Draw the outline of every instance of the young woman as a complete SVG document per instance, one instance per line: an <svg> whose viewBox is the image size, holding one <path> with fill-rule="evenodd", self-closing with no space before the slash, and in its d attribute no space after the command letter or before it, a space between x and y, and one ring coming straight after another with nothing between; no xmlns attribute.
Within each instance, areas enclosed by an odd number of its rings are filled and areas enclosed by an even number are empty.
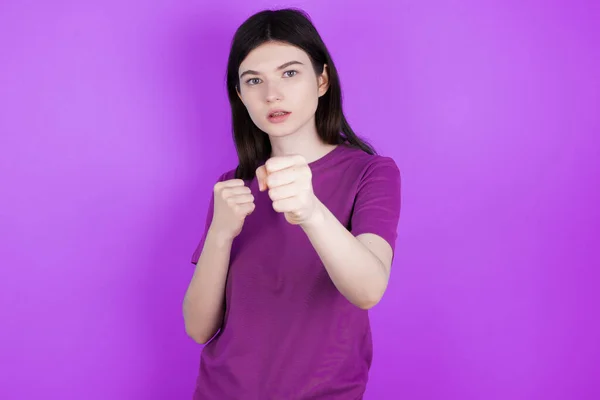
<svg viewBox="0 0 600 400"><path fill-rule="evenodd" d="M365 390L372 356L368 310L379 302L386 289L395 245L400 208L400 173L393 159L378 155L352 131L342 112L340 81L327 48L309 19L301 11L285 10L259 12L244 22L235 34L228 62L227 83L232 112L233 132L240 165L218 178L210 203L205 230L191 260L197 266L184 299L185 330L196 342L204 344L195 396L195 400L339 399L348 400L361 399Z"/></svg>

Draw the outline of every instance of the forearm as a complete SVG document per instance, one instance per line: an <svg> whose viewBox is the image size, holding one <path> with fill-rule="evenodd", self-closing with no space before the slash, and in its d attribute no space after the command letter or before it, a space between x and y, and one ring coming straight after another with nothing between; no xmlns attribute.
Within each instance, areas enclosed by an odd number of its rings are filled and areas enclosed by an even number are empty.
<svg viewBox="0 0 600 400"><path fill-rule="evenodd" d="M225 288L230 256L232 241L223 237L209 229L204 245L192 278L185 295L183 305L183 309L186 331L190 337L199 343L205 343L212 338L222 324L224 312L224 302Z"/></svg>
<svg viewBox="0 0 600 400"><path fill-rule="evenodd" d="M338 220L321 202L317 202L316 210L312 219L301 226L319 256L336 288L352 303L360 308L367 309L375 305L382 297L387 285L388 273L381 260L376 256L359 240L341 224Z"/></svg>

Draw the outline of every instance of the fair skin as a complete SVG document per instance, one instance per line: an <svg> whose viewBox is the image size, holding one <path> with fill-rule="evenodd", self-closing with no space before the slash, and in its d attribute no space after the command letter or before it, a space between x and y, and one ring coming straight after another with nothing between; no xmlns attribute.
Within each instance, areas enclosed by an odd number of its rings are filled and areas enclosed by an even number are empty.
<svg viewBox="0 0 600 400"><path fill-rule="evenodd" d="M309 163L320 158L332 150L335 146L324 144L317 134L315 119L318 98L327 92L329 83L326 67L321 76L315 74L307 54L296 47L277 43L267 43L253 50L239 67L240 83L238 94L256 125L269 135L272 146L272 157L256 171L259 190L268 192L274 210L282 214L289 223L300 227L308 237L336 288L353 304L363 309L370 309L380 301L387 287L393 254L390 245L382 238L373 234L352 235L315 195L312 186L312 176ZM234 179L218 183L214 188L215 209L205 244L184 300L184 316L187 334L200 343L206 343L217 331L221 325L224 312L224 292L232 241L241 232L245 218L254 210L254 198L243 181ZM280 123L272 123L268 115L275 109L291 112L287 119Z"/></svg>

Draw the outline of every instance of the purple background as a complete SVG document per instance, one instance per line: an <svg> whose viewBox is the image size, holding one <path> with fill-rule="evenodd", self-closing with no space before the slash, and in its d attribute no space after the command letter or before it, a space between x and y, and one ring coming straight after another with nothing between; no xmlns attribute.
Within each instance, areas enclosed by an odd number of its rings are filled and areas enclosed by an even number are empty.
<svg viewBox="0 0 600 400"><path fill-rule="evenodd" d="M332 53L341 74L348 117L356 130L397 161L403 173L403 209L392 281L383 302L371 312L376 352L367 400L408 399L560 400L600 398L599 304L600 230L600 110L599 2L535 1L298 1L290 3L231 1L74 1L3 1L0 5L0 338L0 398L4 400L43 399L190 399L197 371L200 348L185 336L180 304L194 267L188 262L200 235L213 182L221 172L235 165L224 82L228 45L234 30L249 14L266 6L300 5L310 12Z"/></svg>

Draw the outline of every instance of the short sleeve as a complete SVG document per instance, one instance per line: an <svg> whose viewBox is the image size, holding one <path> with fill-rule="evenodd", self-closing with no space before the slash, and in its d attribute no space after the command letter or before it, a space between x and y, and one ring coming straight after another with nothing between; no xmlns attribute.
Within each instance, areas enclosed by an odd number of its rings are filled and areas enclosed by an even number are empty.
<svg viewBox="0 0 600 400"><path fill-rule="evenodd" d="M388 242L393 250L395 249L401 204L401 183L400 172L394 160L388 157L377 156L376 160L367 167L358 186L351 219L351 232L356 236L366 233L378 235Z"/></svg>
<svg viewBox="0 0 600 400"><path fill-rule="evenodd" d="M199 241L192 255L191 260L192 264L196 265L202 252L208 231L212 222L213 215L214 211L214 195L212 191L211 192L209 203L207 209L204 227ZM230 172L223 174L218 178L217 182L220 182L229 179Z"/></svg>

